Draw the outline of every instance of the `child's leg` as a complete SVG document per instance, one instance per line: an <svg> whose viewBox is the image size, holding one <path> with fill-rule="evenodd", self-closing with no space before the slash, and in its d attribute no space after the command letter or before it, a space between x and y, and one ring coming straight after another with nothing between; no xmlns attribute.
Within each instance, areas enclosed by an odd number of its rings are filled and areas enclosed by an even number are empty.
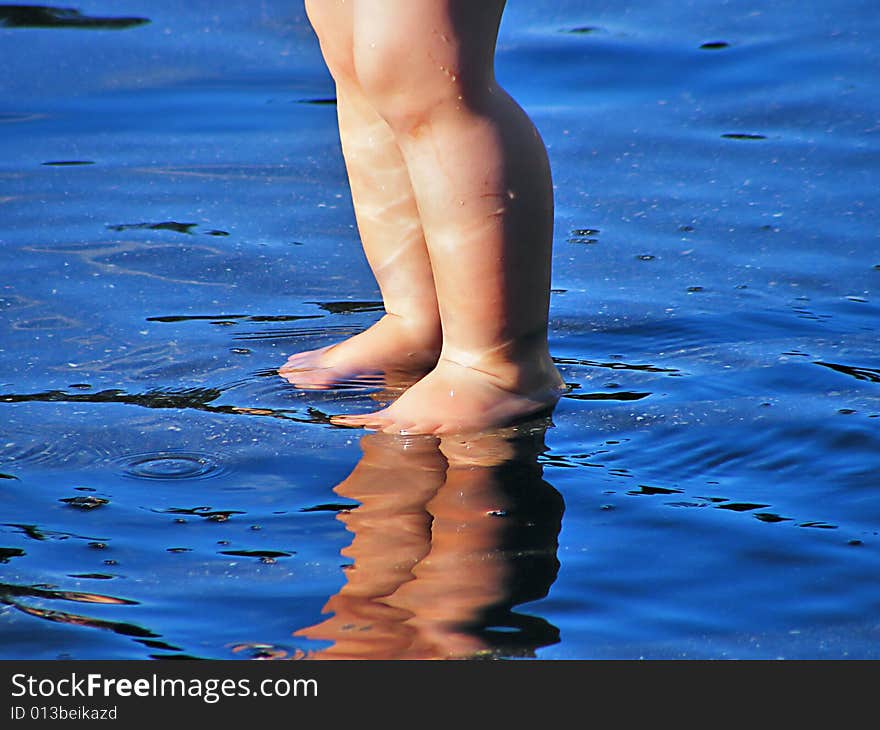
<svg viewBox="0 0 880 730"><path fill-rule="evenodd" d="M438 367L389 407L371 415L337 417L336 423L391 431L438 432L481 429L501 425L550 407L558 399L563 383L548 353L547 340L553 209L550 173L544 145L524 111L495 83L493 68L494 47L504 0L354 0L354 67L367 99L389 125L400 148L411 179L429 252L443 329L443 346Z"/></svg>
<svg viewBox="0 0 880 730"><path fill-rule="evenodd" d="M337 87L337 106L339 129L359 230L366 255L383 297L386 315L367 331L332 347L295 354L279 371L296 386L318 388L369 373L424 374L435 365L440 347L440 325L431 267L409 176L396 140L387 124L368 103L355 78L353 64L351 1L317 0L307 3L309 15L321 41L322 50Z"/></svg>

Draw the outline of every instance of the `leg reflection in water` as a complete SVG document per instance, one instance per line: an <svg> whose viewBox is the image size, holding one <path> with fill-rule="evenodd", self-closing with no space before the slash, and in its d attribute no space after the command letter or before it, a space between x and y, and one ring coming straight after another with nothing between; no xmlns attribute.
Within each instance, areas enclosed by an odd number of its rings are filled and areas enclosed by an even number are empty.
<svg viewBox="0 0 880 730"><path fill-rule="evenodd" d="M333 491L361 504L337 516L355 536L343 554L354 561L346 571L347 582L327 603L323 612L333 615L319 624L295 632L297 636L332 642L330 646L308 656L315 659L425 659L532 656L538 648L558 642L558 630L541 618L514 612L514 606L546 596L558 573L557 543L564 507L561 495L543 479L538 457L543 450L546 426L467 437L403 436L380 433L367 434L361 441L363 457L351 475Z"/></svg>

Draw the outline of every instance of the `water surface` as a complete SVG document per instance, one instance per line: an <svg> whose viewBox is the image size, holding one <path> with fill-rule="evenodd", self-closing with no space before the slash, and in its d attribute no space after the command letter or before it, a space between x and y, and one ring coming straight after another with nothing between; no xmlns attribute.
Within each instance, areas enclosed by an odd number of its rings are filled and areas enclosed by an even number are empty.
<svg viewBox="0 0 880 730"><path fill-rule="evenodd" d="M231 8L214 2L123 1L21 11L0 5L0 45L6 65L0 111L0 658L295 658L322 652L329 656L478 656L556 658L877 658L880 551L880 364L877 287L880 282L878 20L873 3L719 3L510 2L500 38L497 75L533 117L550 149L557 203L551 324L552 351L570 388L550 419L481 440L383 437L332 427L328 415L367 411L392 395L374 387L298 392L273 373L289 354L359 332L381 315L378 291L360 252L336 134L332 87L300 5L266 0Z"/></svg>

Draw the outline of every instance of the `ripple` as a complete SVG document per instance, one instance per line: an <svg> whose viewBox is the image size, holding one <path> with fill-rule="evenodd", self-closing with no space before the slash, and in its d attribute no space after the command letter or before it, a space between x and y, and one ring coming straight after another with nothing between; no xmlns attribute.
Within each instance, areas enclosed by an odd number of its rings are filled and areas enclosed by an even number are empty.
<svg viewBox="0 0 880 730"><path fill-rule="evenodd" d="M28 433L26 429L20 427L15 436L16 440L11 440L4 443L0 442L0 464L14 464L16 468L23 469L27 466L52 466L65 465L68 469L71 465L82 463L84 455L82 445L73 443L73 439L63 438L45 441L36 434ZM8 402L1 398L0 402Z"/></svg>
<svg viewBox="0 0 880 730"><path fill-rule="evenodd" d="M0 114L0 123L10 123L36 120L44 118L47 115L36 113L4 112Z"/></svg>
<svg viewBox="0 0 880 730"><path fill-rule="evenodd" d="M295 658L302 658L304 655L302 651L298 650L293 651L271 644L253 642L234 645L230 647L232 652L244 658L259 660Z"/></svg>
<svg viewBox="0 0 880 730"><path fill-rule="evenodd" d="M80 324L77 320L61 315L52 315L13 322L11 326L16 330L40 330L63 329L68 329L76 327Z"/></svg>
<svg viewBox="0 0 880 730"><path fill-rule="evenodd" d="M679 375L680 371L674 368L661 367L648 364L633 364L620 361L608 362L604 362L578 358L554 357L553 359L554 363L564 365L579 365L589 367L595 367L619 370L627 370L657 373L665 373Z"/></svg>
<svg viewBox="0 0 880 730"><path fill-rule="evenodd" d="M123 475L142 479L165 480L201 479L219 476L227 471L218 461L216 456L197 452L158 451L125 456L123 462Z"/></svg>
<svg viewBox="0 0 880 730"><path fill-rule="evenodd" d="M321 336L333 334L338 337L348 337L358 333L361 329L353 327L333 325L320 328L280 328L276 330L263 330L244 333L234 336L235 340L271 340L295 338L304 338Z"/></svg>

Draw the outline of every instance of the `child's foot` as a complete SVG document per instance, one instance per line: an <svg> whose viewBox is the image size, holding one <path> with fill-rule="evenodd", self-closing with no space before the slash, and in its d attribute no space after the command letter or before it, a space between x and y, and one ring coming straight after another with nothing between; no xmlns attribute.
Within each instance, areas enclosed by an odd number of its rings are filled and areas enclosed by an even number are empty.
<svg viewBox="0 0 880 730"><path fill-rule="evenodd" d="M440 349L441 335L439 324L414 323L394 314L387 314L367 330L340 343L323 348L294 354L278 371L280 375L298 388L323 390L342 384L388 378L411 381L430 371L437 361Z"/></svg>
<svg viewBox="0 0 880 730"><path fill-rule="evenodd" d="M508 362L489 367L483 364L466 366L445 358L441 359L434 370L408 390L390 406L379 411L362 415L333 416L330 421L335 425L364 428L391 433L422 434L473 433L506 426L552 409L564 390L564 383L548 355L523 363Z"/></svg>

